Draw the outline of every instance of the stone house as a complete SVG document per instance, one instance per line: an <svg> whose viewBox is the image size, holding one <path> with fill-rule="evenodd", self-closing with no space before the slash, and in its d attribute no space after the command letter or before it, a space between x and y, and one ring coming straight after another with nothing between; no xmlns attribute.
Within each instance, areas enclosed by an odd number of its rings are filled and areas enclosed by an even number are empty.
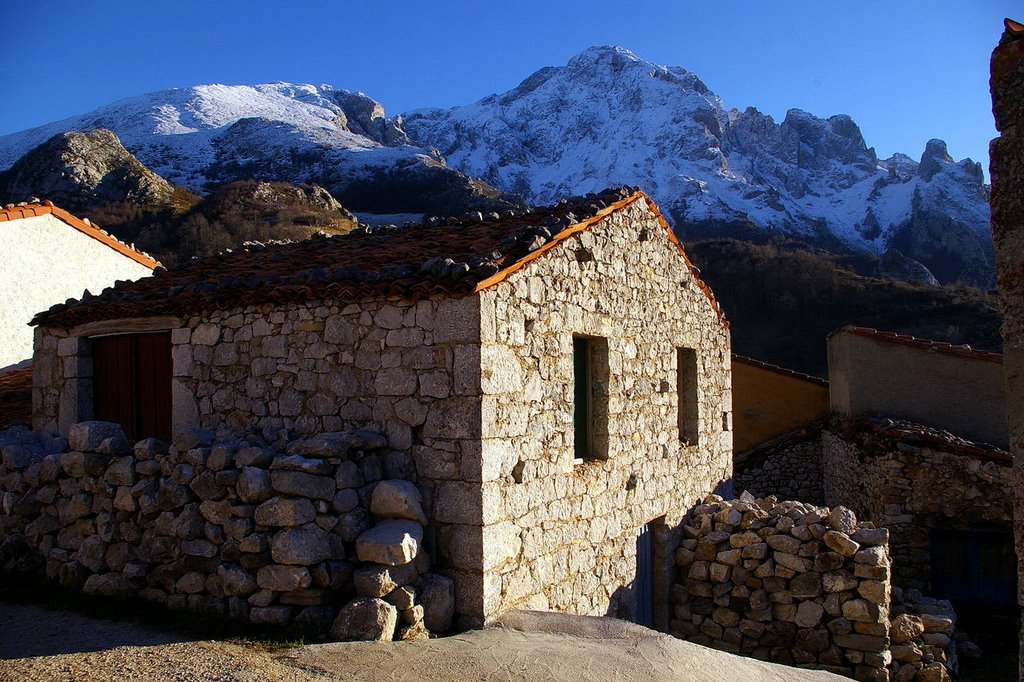
<svg viewBox="0 0 1024 682"><path fill-rule="evenodd" d="M424 543L436 568L456 581L456 613L462 626L480 625L510 607L544 608L583 614L620 615L667 629L674 536L686 511L731 475L730 339L725 317L653 202L642 192L623 188L518 215L476 214L403 228L364 229L342 237L322 237L300 243L252 245L116 287L95 298L55 307L36 316L33 392L33 429L65 434L76 421L99 419L121 423L129 438L168 437L195 427L244 429L304 435L368 427L386 435L386 475L417 482L427 520Z"/></svg>
<svg viewBox="0 0 1024 682"><path fill-rule="evenodd" d="M1003 381L1003 358L1000 354L850 325L834 331L828 338L829 378L827 393L831 412L827 419L809 413L807 422L736 457L735 489L818 504L847 506L861 517L889 530L894 585L952 599L966 609L981 603L988 610L1007 603L1014 586L1011 527L1013 496L1004 412L1007 398ZM739 397L741 386L736 383L736 405L763 402L763 395Z"/></svg>
<svg viewBox="0 0 1024 682"><path fill-rule="evenodd" d="M0 369L16 365L31 358L33 350L33 337L29 322L37 311L69 298L82 296L83 290L98 292L120 280L133 280L150 275L158 263L147 255L120 241L86 221L80 219L48 202L6 206L0 210L5 249L0 254L0 288L5 294L0 306Z"/></svg>

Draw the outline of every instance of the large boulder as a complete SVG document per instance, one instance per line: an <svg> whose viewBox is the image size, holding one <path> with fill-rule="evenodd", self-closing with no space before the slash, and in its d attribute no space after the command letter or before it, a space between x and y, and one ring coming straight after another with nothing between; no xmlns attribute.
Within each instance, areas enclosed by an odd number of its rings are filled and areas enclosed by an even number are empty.
<svg viewBox="0 0 1024 682"><path fill-rule="evenodd" d="M421 525L427 525L427 520L422 508L422 494L415 484L402 480L385 480L379 482L374 489L371 500L370 511L377 517L387 519L402 519L415 521Z"/></svg>
<svg viewBox="0 0 1024 682"><path fill-rule="evenodd" d="M359 560L392 566L406 564L416 558L423 536L423 530L419 524L409 520L385 520L361 534L356 541L356 552Z"/></svg>
<svg viewBox="0 0 1024 682"><path fill-rule="evenodd" d="M335 619L330 631L331 637L338 640L382 641L389 641L393 639L398 619L398 610L392 605L380 599L361 597L351 601L342 608Z"/></svg>
<svg viewBox="0 0 1024 682"><path fill-rule="evenodd" d="M327 533L319 528L300 528L281 531L274 536L271 542L271 555L274 561L281 564L309 566L332 557L332 550L330 541Z"/></svg>

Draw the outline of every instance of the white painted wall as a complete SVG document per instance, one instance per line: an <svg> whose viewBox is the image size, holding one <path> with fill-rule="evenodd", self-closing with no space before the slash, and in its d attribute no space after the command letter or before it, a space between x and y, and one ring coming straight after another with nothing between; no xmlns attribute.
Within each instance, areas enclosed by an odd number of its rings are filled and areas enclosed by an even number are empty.
<svg viewBox="0 0 1024 682"><path fill-rule="evenodd" d="M28 324L35 314L69 298L80 298L86 288L95 295L118 280L135 280L151 274L150 269L63 222L51 214L0 222L0 369L31 358L33 349L33 330Z"/></svg>

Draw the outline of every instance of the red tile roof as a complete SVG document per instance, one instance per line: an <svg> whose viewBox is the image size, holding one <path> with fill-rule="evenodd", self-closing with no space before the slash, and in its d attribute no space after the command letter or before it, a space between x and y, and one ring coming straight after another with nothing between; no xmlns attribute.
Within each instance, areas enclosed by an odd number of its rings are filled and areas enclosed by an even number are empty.
<svg viewBox="0 0 1024 682"><path fill-rule="evenodd" d="M792 378L809 382L821 386L828 387L829 383L827 380L800 372L765 362L746 356L739 355L734 353L732 356L732 361L756 367Z"/></svg>
<svg viewBox="0 0 1024 682"><path fill-rule="evenodd" d="M30 366L0 373L0 429L5 429L16 423L22 423L29 424L31 420L31 410L32 368Z"/></svg>
<svg viewBox="0 0 1024 682"><path fill-rule="evenodd" d="M929 427L905 420L896 420L880 416L866 416L849 420L848 425L857 430L885 439L909 445L928 448L965 456L994 461L1001 464L1012 465L1013 459L1010 453L993 445L966 440L942 429Z"/></svg>
<svg viewBox="0 0 1024 682"><path fill-rule="evenodd" d="M972 348L968 345L955 345L950 343L917 338L913 336L878 330L877 329L848 325L830 332L829 337L841 333L847 333L891 343L914 347L948 354L999 363L1003 361L1002 354Z"/></svg>
<svg viewBox="0 0 1024 682"><path fill-rule="evenodd" d="M645 201L724 324L724 314L653 201L639 189L623 188L563 201L557 205L520 214L472 214L456 219L433 219L417 226L363 229L337 236L320 235L299 243L252 244L205 259L190 262L171 270L157 269L152 277L120 283L89 299L55 306L35 317L33 325L68 327L91 321L155 315L178 315L264 303L278 304L319 299L343 301L372 297L415 300L436 296L466 296L500 282L564 240L637 201Z"/></svg>
<svg viewBox="0 0 1024 682"><path fill-rule="evenodd" d="M9 221L51 214L73 228L113 249L119 253L151 269L158 267L160 263L144 253L127 244L121 242L108 233L60 208L49 201L38 203L9 204L0 210L0 222Z"/></svg>

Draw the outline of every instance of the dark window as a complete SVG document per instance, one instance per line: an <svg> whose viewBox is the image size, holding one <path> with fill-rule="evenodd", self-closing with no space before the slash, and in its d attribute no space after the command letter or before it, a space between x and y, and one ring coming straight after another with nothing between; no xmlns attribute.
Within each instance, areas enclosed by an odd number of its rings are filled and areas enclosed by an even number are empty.
<svg viewBox="0 0 1024 682"><path fill-rule="evenodd" d="M1004 531L932 529L930 534L932 573L932 596L949 599L956 605L963 603L1011 604L1015 601L1017 575L1012 532Z"/></svg>
<svg viewBox="0 0 1024 682"><path fill-rule="evenodd" d="M697 363L697 355L695 350L687 348L677 348L677 369L678 429L680 442L690 445L697 445L699 441L699 418L700 414L698 398Z"/></svg>
<svg viewBox="0 0 1024 682"><path fill-rule="evenodd" d="M574 393L574 456L579 459L607 459L608 362L607 339L593 337L573 336Z"/></svg>
<svg viewBox="0 0 1024 682"><path fill-rule="evenodd" d="M169 333L127 334L92 339L94 368L93 391L94 419L120 423L130 441L153 436L166 440L171 439L171 358Z"/></svg>

